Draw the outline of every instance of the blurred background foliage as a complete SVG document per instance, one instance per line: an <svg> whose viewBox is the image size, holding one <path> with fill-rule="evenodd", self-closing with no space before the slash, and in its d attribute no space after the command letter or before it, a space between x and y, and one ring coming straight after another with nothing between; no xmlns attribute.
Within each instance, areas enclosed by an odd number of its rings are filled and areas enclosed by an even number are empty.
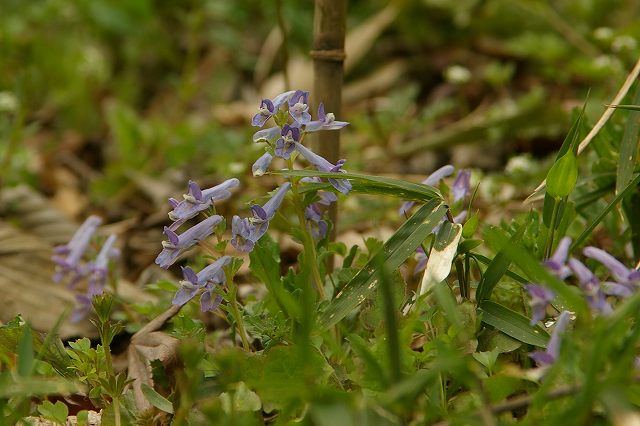
<svg viewBox="0 0 640 426"><path fill-rule="evenodd" d="M278 31L277 2L194 0L176 2L145 0L0 0L0 151L4 183L27 182L51 196L65 188L92 195L90 200L67 212L73 215L90 205L118 218L128 211L115 207L126 203L147 213L169 192L179 190L187 177L208 176L213 179L246 173L257 151L250 143L249 115L236 107L241 102L256 108L265 88L265 78L282 70L282 49L266 69L258 64L265 47ZM491 170L500 168L515 154L528 153L541 158L558 148L569 122L571 108L582 103L590 89L587 117L598 117L639 55L639 0L464 0L453 2L441 0L349 1L349 30L365 22L386 7L393 8L394 18L379 30L374 44L347 75L345 91L368 78L370 84L355 97L346 96L345 118L353 123L344 137L343 149L352 169L383 173L426 173L444 161ZM282 0L282 10L289 33L286 47L289 57L308 57L313 28L312 1ZM375 73L394 61L401 61L403 71L390 81L376 86ZM148 178L172 188L155 189ZM155 203L140 203L141 198Z"/></svg>

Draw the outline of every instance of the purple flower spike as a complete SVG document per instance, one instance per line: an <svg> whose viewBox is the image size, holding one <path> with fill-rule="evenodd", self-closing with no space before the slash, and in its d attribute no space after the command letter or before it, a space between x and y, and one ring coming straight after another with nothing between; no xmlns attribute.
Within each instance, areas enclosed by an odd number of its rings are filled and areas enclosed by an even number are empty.
<svg viewBox="0 0 640 426"><path fill-rule="evenodd" d="M470 182L471 172L467 170L461 169L456 177L452 186L452 190L454 199L454 203L465 198L470 192Z"/></svg>
<svg viewBox="0 0 640 426"><path fill-rule="evenodd" d="M534 325L544 318L546 314L546 309L556 295L552 291L536 284L529 284L525 287L531 297L530 305L532 309L533 313L531 321L531 325Z"/></svg>
<svg viewBox="0 0 640 426"><path fill-rule="evenodd" d="M559 355L561 341L561 337L565 330L570 320L570 313L567 311L563 311L560 315L557 321L546 349L546 351L536 351L528 355L539 365L543 367L552 365L557 359Z"/></svg>
<svg viewBox="0 0 640 426"><path fill-rule="evenodd" d="M277 96L272 100L268 99L264 99L261 101L260 108L259 112L252 118L252 125L256 127L262 127L266 122L270 118L279 110L280 106L290 98L295 92L293 91L289 91L281 94Z"/></svg>
<svg viewBox="0 0 640 426"><path fill-rule="evenodd" d="M309 92L307 91L298 90L288 99L289 108L289 112L292 118L298 123L302 125L307 125L311 120L311 116L309 112L308 113L309 107L308 102Z"/></svg>
<svg viewBox="0 0 640 426"><path fill-rule="evenodd" d="M586 256L596 260L609 269L618 283L623 285L632 286L640 283L640 271L633 269L629 269L614 257L605 251L595 247L590 246L585 248L583 252Z"/></svg>
<svg viewBox="0 0 640 426"><path fill-rule="evenodd" d="M606 315L612 312L612 308L607 301L604 293L600 286L600 283L597 277L580 261L574 258L569 258L568 265L578 279L580 287L584 293L591 308L592 309Z"/></svg>
<svg viewBox="0 0 640 426"><path fill-rule="evenodd" d="M301 155L319 171L326 172L340 172L342 167L346 162L346 160L340 160L334 165L324 158L316 154L301 144L296 142L296 148ZM334 188L343 193L346 194L350 191L352 187L351 182L345 179L337 179L331 178L327 180Z"/></svg>
<svg viewBox="0 0 640 426"><path fill-rule="evenodd" d="M336 121L333 113L325 113L323 103L320 103L318 109L318 120L312 121L306 124L305 131L310 133L322 130L337 130L342 128L348 125L348 122L340 121Z"/></svg>
<svg viewBox="0 0 640 426"><path fill-rule="evenodd" d="M224 219L218 215L213 215L178 235L166 226L164 231L169 241L163 241L163 249L154 262L165 269L172 265L180 254L200 241L204 240L213 233L215 227Z"/></svg>
<svg viewBox="0 0 640 426"><path fill-rule="evenodd" d="M97 216L89 216L75 233L69 243L54 248L55 255L51 258L57 265L57 271L53 278L54 282L59 282L68 275L71 274L69 286L75 286L80 279L88 272L80 263L81 260L98 226L102 223L102 219Z"/></svg>
<svg viewBox="0 0 640 426"><path fill-rule="evenodd" d="M169 217L174 223L169 228L174 231L185 222L189 219L194 217L208 208L217 201L222 201L228 199L231 195L230 189L237 187L241 183L235 178L231 178L216 186L202 190L195 181L189 181L189 189L188 193L183 195L183 201L177 203L169 201L175 207L169 213Z"/></svg>
<svg viewBox="0 0 640 426"><path fill-rule="evenodd" d="M175 305L183 305L195 297L200 289L204 289L206 293L212 293L216 284L223 284L226 279L223 268L230 263L232 257L224 256L203 269L197 274L189 267L182 268L184 280L180 281L180 288L176 293L172 302ZM210 310L211 302L207 301L206 309L201 305L203 311Z"/></svg>
<svg viewBox="0 0 640 426"><path fill-rule="evenodd" d="M266 129L261 130L253 134L253 141L256 143L263 142L271 144L275 142L281 135L281 128L276 126Z"/></svg>
<svg viewBox="0 0 640 426"><path fill-rule="evenodd" d="M295 148L296 144L300 139L300 128L293 126L288 125L290 124L285 124L281 131L281 137L276 141L275 150L275 155L281 157L285 159L289 159L291 154Z"/></svg>
<svg viewBox="0 0 640 426"><path fill-rule="evenodd" d="M549 268L554 275L561 279L564 279L571 275L571 269L566 264L569 249L572 241L570 237L563 237L560 241L553 255L543 263Z"/></svg>
<svg viewBox="0 0 640 426"><path fill-rule="evenodd" d="M94 296L102 293L106 283L106 279L108 271L108 263L110 259L116 257L120 254L119 250L113 247L117 237L111 234L104 243L94 262L89 265L89 270L90 274L88 286L88 296Z"/></svg>
<svg viewBox="0 0 640 426"><path fill-rule="evenodd" d="M273 157L270 153L266 152L253 164L252 169L253 176L261 176L265 174L268 169L273 159Z"/></svg>
<svg viewBox="0 0 640 426"><path fill-rule="evenodd" d="M451 165L446 165L431 173L426 179L422 181L422 184L435 187L441 180L450 175L454 172L455 168ZM399 214L404 216L415 204L415 201L405 201L399 210Z"/></svg>

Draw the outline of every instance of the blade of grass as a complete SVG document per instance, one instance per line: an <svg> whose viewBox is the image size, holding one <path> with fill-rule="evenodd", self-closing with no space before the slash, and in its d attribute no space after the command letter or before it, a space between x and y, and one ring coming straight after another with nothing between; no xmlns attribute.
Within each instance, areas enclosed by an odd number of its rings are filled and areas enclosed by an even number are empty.
<svg viewBox="0 0 640 426"><path fill-rule="evenodd" d="M538 326L531 326L528 318L499 304L492 301L487 300L481 305L482 319L483 322L501 331L507 335L524 343L545 348L549 337L545 330Z"/></svg>
<svg viewBox="0 0 640 426"><path fill-rule="evenodd" d="M640 111L629 111L623 136L620 147L619 158L617 170L616 189L616 193L620 193L627 185L632 178L633 171L635 166L639 140L638 136L640 129ZM638 88L634 98L634 104L640 103L640 88Z"/></svg>

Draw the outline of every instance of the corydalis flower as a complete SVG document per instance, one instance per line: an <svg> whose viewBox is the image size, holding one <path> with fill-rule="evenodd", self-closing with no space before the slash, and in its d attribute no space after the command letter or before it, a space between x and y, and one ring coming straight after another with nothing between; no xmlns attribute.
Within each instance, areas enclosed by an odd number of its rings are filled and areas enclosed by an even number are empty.
<svg viewBox="0 0 640 426"><path fill-rule="evenodd" d="M275 155L281 157L285 159L289 159L291 154L295 148L296 144L300 139L300 128L293 126L288 125L290 124L285 124L281 131L281 137L276 141L275 150Z"/></svg>
<svg viewBox="0 0 640 426"><path fill-rule="evenodd" d="M347 161L343 159L337 161L336 165L331 164L329 161L313 152L301 144L296 142L296 148L301 155L319 171L326 172L340 172L342 167ZM352 186L348 180L342 179L329 178L328 181L334 188L343 193L346 194L351 190Z"/></svg>
<svg viewBox="0 0 640 426"><path fill-rule="evenodd" d="M273 159L273 157L270 153L266 152L253 164L252 168L252 172L253 176L261 176L265 174L268 169Z"/></svg>
<svg viewBox="0 0 640 426"><path fill-rule="evenodd" d="M568 252L572 241L570 237L563 237L560 241L553 255L544 262L545 266L549 268L554 275L561 279L564 279L571 275L571 269L566 265L566 261L568 256Z"/></svg>
<svg viewBox="0 0 640 426"><path fill-rule="evenodd" d="M325 113L323 103L320 103L318 109L318 119L310 122L306 124L305 129L306 132L314 132L322 130L337 130L342 128L348 125L348 122L340 121L336 121L333 113Z"/></svg>
<svg viewBox="0 0 640 426"><path fill-rule="evenodd" d="M175 305L184 305L199 293L200 290L204 290L200 298L200 303L202 312L215 310L222 300L220 296L215 294L214 290L218 284L224 284L226 278L223 268L230 263L232 257L224 256L203 269L197 274L189 267L183 267L182 269L184 280L180 281L180 288L176 293L172 302Z"/></svg>
<svg viewBox="0 0 640 426"><path fill-rule="evenodd" d="M165 269L172 265L180 254L200 241L204 240L213 233L215 227L224 220L220 215L213 215L178 235L168 227L164 227L164 232L169 241L162 241L163 249L154 262Z"/></svg>
<svg viewBox="0 0 640 426"><path fill-rule="evenodd" d="M613 310L607 301L604 293L600 286L600 283L597 277L580 261L574 258L569 258L568 265L578 279L580 287L584 293L591 308L604 314L608 314Z"/></svg>
<svg viewBox="0 0 640 426"><path fill-rule="evenodd" d="M530 305L532 309L532 314L531 325L534 325L544 318L546 313L546 309L556 295L552 291L536 284L527 284L526 289L531 297Z"/></svg>
<svg viewBox="0 0 640 426"><path fill-rule="evenodd" d="M422 183L422 184L435 187L440 181L446 177L451 175L455 170L452 165L445 165L435 171L426 178ZM406 214L415 204L415 201L405 201L398 212L402 215Z"/></svg>
<svg viewBox="0 0 640 426"><path fill-rule="evenodd" d="M279 208L283 201L287 191L291 188L291 182L286 182L280 186L271 199L270 199L262 206L255 204L251 206L253 217L249 219L251 223L259 226L260 230L256 235L258 240L266 232L267 228L266 226L262 227L260 226L266 224L268 227L268 222L274 217L277 210Z"/></svg>
<svg viewBox="0 0 640 426"><path fill-rule="evenodd" d="M241 183L235 178L231 178L216 186L202 190L197 183L193 181L189 181L188 188L188 193L183 195L183 200L180 202L174 199L170 199L169 201L173 209L169 214L169 218L175 223L169 228L174 231L187 220L194 217L211 206L214 202L228 199L231 195L230 189L237 187Z"/></svg>
<svg viewBox="0 0 640 426"><path fill-rule="evenodd" d="M415 258L417 262L413 273L415 275L422 271L426 268L427 260L428 262L428 257L425 252L422 246L418 246L416 250L416 256Z"/></svg>
<svg viewBox="0 0 640 426"><path fill-rule="evenodd" d="M55 255L51 259L57 264L57 270L53 278L54 282L59 282L68 275L71 274L72 276L68 285L71 287L75 286L82 277L86 275L86 269L80 263L81 260L88 247L90 242L98 227L102 223L102 219L97 216L89 216L75 233L69 243L65 245L55 247L54 250Z"/></svg>
<svg viewBox="0 0 640 426"><path fill-rule="evenodd" d="M256 127L262 127L266 122L270 118L279 110L280 106L286 102L289 98L289 97L295 93L294 91L289 91L281 94L277 96L272 100L268 99L264 99L261 101L260 108L259 112L252 118L252 125Z"/></svg>
<svg viewBox="0 0 640 426"><path fill-rule="evenodd" d="M318 191L317 194L319 198L318 203L327 206L337 201L337 197L335 193L328 191ZM299 181L307 183L315 183L319 184L323 181L318 177L304 177Z"/></svg>
<svg viewBox="0 0 640 426"><path fill-rule="evenodd" d="M252 251L255 243L260 238L256 238L259 231L255 225L250 222L248 218L240 218L239 216L235 215L232 220L232 235L231 244L239 251L247 253Z"/></svg>
<svg viewBox="0 0 640 426"><path fill-rule="evenodd" d="M271 144L275 142L281 135L282 128L276 126L266 129L261 130L253 134L253 141L256 143L263 142Z"/></svg>
<svg viewBox="0 0 640 426"><path fill-rule="evenodd" d="M615 283L606 283L606 287L612 294L624 296L630 296L632 292L640 282L640 271L633 269L629 269L614 257L605 251L595 247L589 246L582 251L586 256L596 260L608 268L616 281Z"/></svg>
<svg viewBox="0 0 640 426"><path fill-rule="evenodd" d="M563 311L560 315L557 321L554 329L551 335L549 342L545 351L535 351L529 355L539 366L546 367L552 365L558 358L560 349L561 337L565 330L570 320L570 313L567 311Z"/></svg>
<svg viewBox="0 0 640 426"><path fill-rule="evenodd" d="M108 271L108 264L109 260L119 255L119 250L113 247L117 237L111 234L104 243L94 262L90 263L88 269L90 274L88 291L87 295L91 297L96 295L101 294L106 284L106 280Z"/></svg>
<svg viewBox="0 0 640 426"><path fill-rule="evenodd" d="M311 120L311 116L309 112L308 113L309 107L308 102L309 92L307 91L298 90L288 99L289 111L290 115L297 123L301 124L308 124Z"/></svg>
<svg viewBox="0 0 640 426"><path fill-rule="evenodd" d="M306 207L305 212L305 217L310 224L311 232L314 238L322 238L327 235L328 229L328 225L326 221L322 219L322 211L319 206L319 203L313 203Z"/></svg>
<svg viewBox="0 0 640 426"><path fill-rule="evenodd" d="M454 203L465 198L470 191L470 182L471 172L467 170L461 169L456 177L452 186L452 190L454 199Z"/></svg>

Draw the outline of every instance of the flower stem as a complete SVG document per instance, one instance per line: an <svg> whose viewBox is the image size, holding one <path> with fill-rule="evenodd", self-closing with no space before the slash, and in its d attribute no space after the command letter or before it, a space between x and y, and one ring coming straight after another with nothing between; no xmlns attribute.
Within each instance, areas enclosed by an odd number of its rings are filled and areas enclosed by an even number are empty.
<svg viewBox="0 0 640 426"><path fill-rule="evenodd" d="M554 237L558 213L559 210L560 200L554 198L554 202L551 219L549 236L545 252L545 259L549 258L552 252L553 246Z"/></svg>
<svg viewBox="0 0 640 426"><path fill-rule="evenodd" d="M229 287L230 296L229 301L233 315L235 319L236 325L242 341L243 347L245 351L250 351L250 346L244 325L244 322L240 310L238 306L237 297L237 284L231 280Z"/></svg>
<svg viewBox="0 0 640 426"><path fill-rule="evenodd" d="M294 203L299 222L303 233L304 258L311 269L312 276L320 297L322 300L326 299L326 294L324 290L323 281L320 275L317 262L317 254L315 244L304 215L303 204L302 199L298 191L298 181L295 177L291 179L292 187L292 191L294 198ZM293 160L289 158L288 163L289 170L293 170Z"/></svg>

